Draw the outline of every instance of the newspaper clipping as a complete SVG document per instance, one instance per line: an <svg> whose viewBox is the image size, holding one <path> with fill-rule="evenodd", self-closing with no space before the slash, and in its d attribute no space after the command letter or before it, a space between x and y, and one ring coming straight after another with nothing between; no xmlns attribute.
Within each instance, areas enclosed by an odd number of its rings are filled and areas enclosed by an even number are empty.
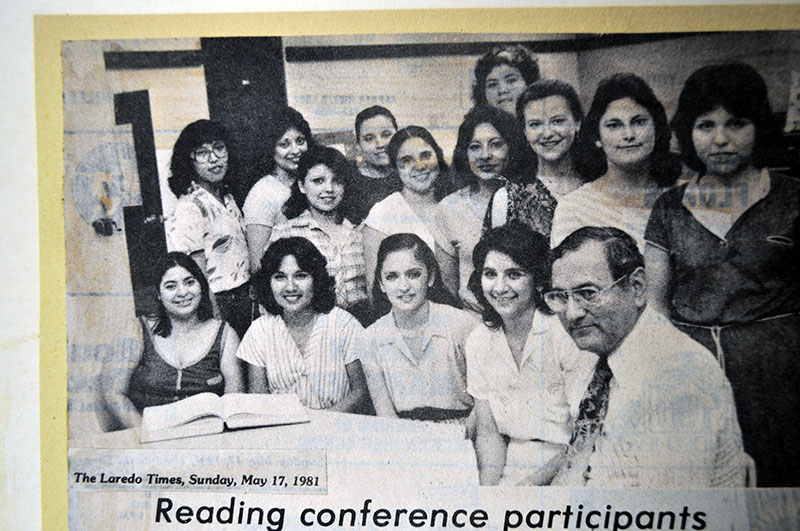
<svg viewBox="0 0 800 531"><path fill-rule="evenodd" d="M800 31L603 34L429 34L167 38L62 41L70 529L613 529L797 529L800 476L798 445L800 310Z"/></svg>

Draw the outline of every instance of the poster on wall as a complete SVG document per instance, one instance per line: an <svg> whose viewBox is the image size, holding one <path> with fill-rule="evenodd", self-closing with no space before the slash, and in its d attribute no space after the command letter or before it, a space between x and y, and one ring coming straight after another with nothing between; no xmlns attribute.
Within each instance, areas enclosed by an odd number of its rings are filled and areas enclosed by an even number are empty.
<svg viewBox="0 0 800 531"><path fill-rule="evenodd" d="M560 21L555 27L521 31L516 16L535 20L536 11L496 11L509 25L451 27L469 16L454 11L429 13L442 30L417 25L409 11L403 33L372 32L363 24L389 15L344 16L334 33L319 19L283 16L270 31L231 28L178 31L180 18L120 19L103 32L57 31L39 53L59 66L61 124L49 124L63 150L45 155L64 177L48 190L64 200L53 223L64 227L66 315L47 316L64 335L49 339L65 357L67 458L53 482L68 486L67 516L49 516L73 529L223 528L228 529L382 528L595 529L790 529L796 526L799 501L794 419L798 317L796 260L800 205L800 136L783 126L794 120L800 36L795 27L675 28L648 33ZM38 18L39 35L62 19ZM114 32L125 19L143 30Z"/></svg>

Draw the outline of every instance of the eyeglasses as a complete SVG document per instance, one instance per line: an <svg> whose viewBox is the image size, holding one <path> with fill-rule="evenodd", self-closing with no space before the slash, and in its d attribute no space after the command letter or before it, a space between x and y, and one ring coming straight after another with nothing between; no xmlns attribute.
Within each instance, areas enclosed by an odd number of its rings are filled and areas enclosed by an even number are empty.
<svg viewBox="0 0 800 531"><path fill-rule="evenodd" d="M190 154L194 161L202 163L208 163L211 158L211 154L213 153L217 159L227 158L228 154L228 150L226 145L222 142L217 142L213 144L211 149L204 147L199 147Z"/></svg>
<svg viewBox="0 0 800 531"><path fill-rule="evenodd" d="M554 290L543 293L543 298L548 307L555 313L560 313L566 311L570 296L580 306L585 309L589 309L598 307L606 303L609 290L636 271L636 269L624 275L616 280L611 284L602 289L593 286L589 286L578 288L571 290Z"/></svg>

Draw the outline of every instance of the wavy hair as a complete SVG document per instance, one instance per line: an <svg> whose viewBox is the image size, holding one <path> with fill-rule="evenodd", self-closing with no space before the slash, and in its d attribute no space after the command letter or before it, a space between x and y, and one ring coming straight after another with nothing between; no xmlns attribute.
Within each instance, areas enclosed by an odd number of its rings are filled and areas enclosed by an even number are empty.
<svg viewBox="0 0 800 531"><path fill-rule="evenodd" d="M256 276L254 284L257 296L267 312L273 315L283 315L283 309L276 301L270 285L271 277L278 271L283 260L287 256L293 256L301 270L308 272L313 280L312 287L313 292L311 305L313 310L318 313L329 313L335 305L334 279L327 272L327 261L318 249L307 239L300 237L290 237L279 239L269 245L261 261L261 267Z"/></svg>
<svg viewBox="0 0 800 531"><path fill-rule="evenodd" d="M189 123L181 132L173 148L170 164L170 176L168 180L168 186L176 197L181 197L190 191L192 183L196 180L197 176L191 156L195 149L204 144L211 144L218 141L223 141L228 149L228 168L221 190L224 195L230 192L228 184L229 176L234 174L236 157L232 150L231 138L225 128L217 122L204 119Z"/></svg>
<svg viewBox="0 0 800 531"><path fill-rule="evenodd" d="M517 69L527 85L539 80L540 73L537 61L525 46L517 44L494 46L477 61L474 71L474 83L472 87L472 99L475 106L487 105L486 94L486 79L494 68L503 63Z"/></svg>
<svg viewBox="0 0 800 531"><path fill-rule="evenodd" d="M602 80L596 90L591 106L581 127L578 137L580 145L580 157L579 166L588 181L594 180L606 173L608 168L606 155L602 149L595 144L599 141L599 126L601 118L611 103L618 100L629 98L646 109L654 121L655 131L655 140L654 147L649 159L650 176L660 188L673 185L682 170L678 156L670 151L671 133L664 108L648 84L641 78L631 73L618 73Z"/></svg>
<svg viewBox="0 0 800 531"><path fill-rule="evenodd" d="M318 165L323 165L333 172L335 180L344 186L344 195L338 209L341 210L346 201L352 179L352 166L342 154L336 149L324 146L317 146L302 154L298 162L297 179L292 185L289 199L284 203L282 210L287 219L294 219L308 208L307 196L299 190L299 182L305 183L309 170Z"/></svg>
<svg viewBox="0 0 800 531"><path fill-rule="evenodd" d="M468 158L468 147L473 137L475 129L482 124L488 124L495 128L508 145L508 159L502 175L508 179L526 182L531 180L535 175L536 159L524 136L520 127L513 117L504 111L487 105L472 108L466 115L459 128L457 141L453 155L453 165L459 179L474 190L478 187L479 179L471 170Z"/></svg>
<svg viewBox="0 0 800 531"><path fill-rule="evenodd" d="M272 174L275 168L274 154L278 142L285 133L291 129L295 129L305 136L308 148L311 149L314 145L314 141L309 124L300 112L291 107L283 107L273 116L269 126L262 134L259 145L264 147L261 162L262 175Z"/></svg>
<svg viewBox="0 0 800 531"><path fill-rule="evenodd" d="M485 233L473 250L473 259L474 269L469 279L468 287L475 296L482 309L482 318L487 327L495 329L503 325L502 318L486 299L483 290L481 280L486 258L491 250L506 255L522 269L531 275L533 283L533 302L537 310L547 314L552 314L540 294L550 285L550 254L549 243L545 237L519 222L511 222L505 225L491 229Z"/></svg>

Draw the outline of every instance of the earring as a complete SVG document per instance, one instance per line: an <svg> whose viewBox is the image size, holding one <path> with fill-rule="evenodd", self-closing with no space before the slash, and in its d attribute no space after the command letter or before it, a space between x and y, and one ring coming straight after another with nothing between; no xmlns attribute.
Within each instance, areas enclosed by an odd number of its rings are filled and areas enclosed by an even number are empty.
<svg viewBox="0 0 800 531"><path fill-rule="evenodd" d="M598 140L595 141L595 146L598 148L602 148L602 145L600 141Z"/></svg>

